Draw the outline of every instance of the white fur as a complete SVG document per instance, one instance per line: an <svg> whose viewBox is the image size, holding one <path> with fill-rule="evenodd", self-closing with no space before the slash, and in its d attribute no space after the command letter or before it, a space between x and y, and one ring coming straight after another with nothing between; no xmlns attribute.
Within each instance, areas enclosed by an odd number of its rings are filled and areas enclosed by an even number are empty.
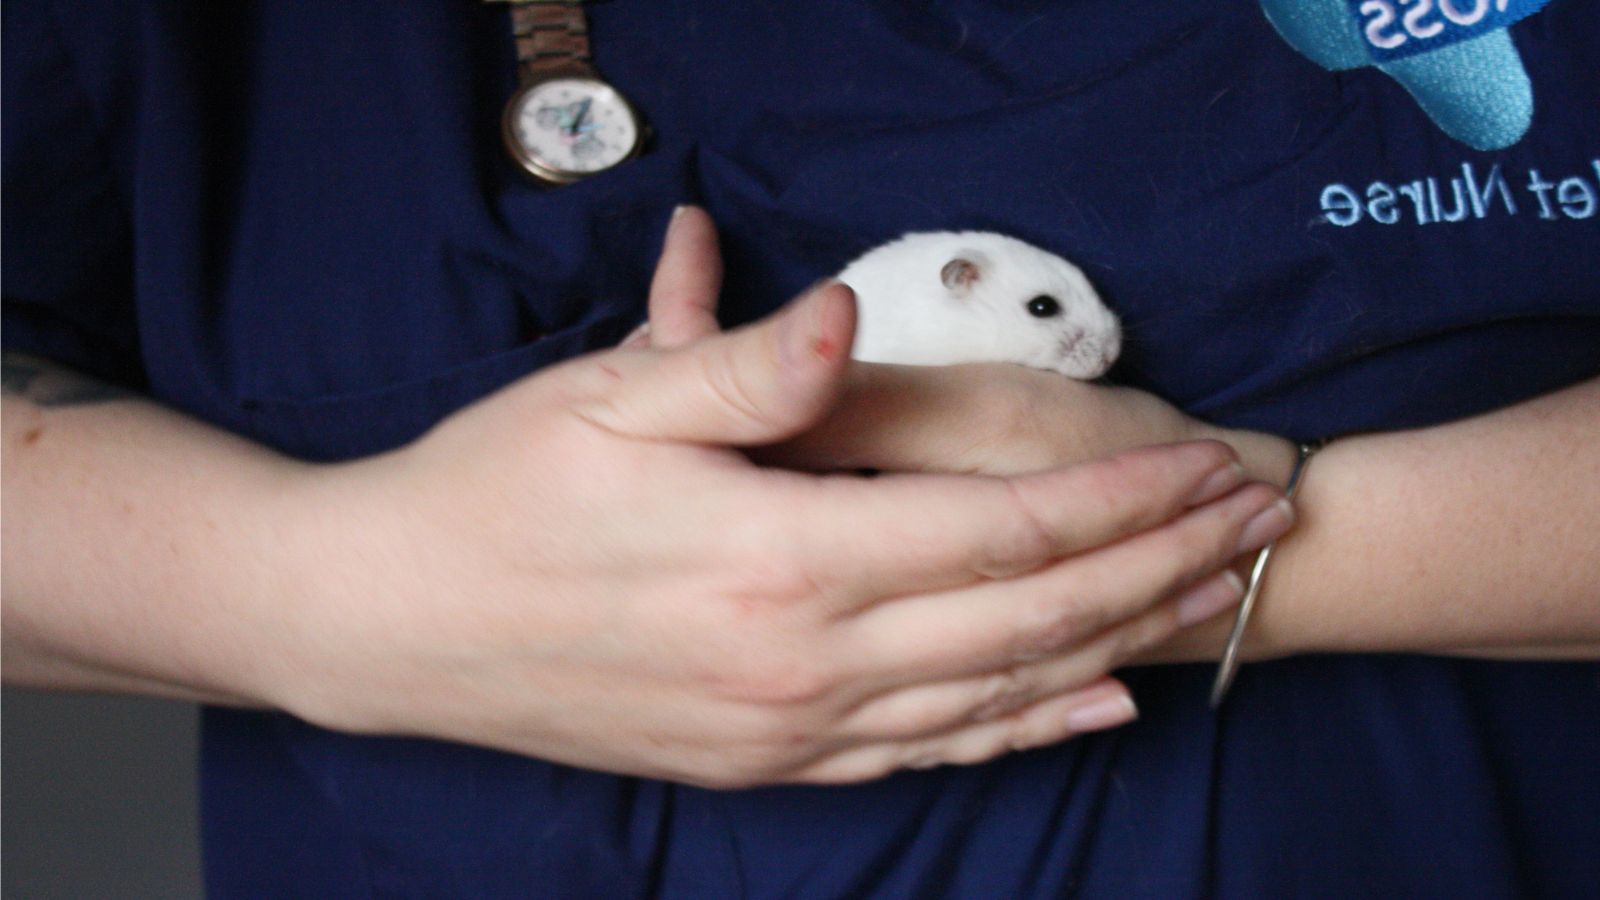
<svg viewBox="0 0 1600 900"><path fill-rule="evenodd" d="M862 361L923 365L944 365L972 362L1007 362L1058 372L1080 380L1098 377L1113 364L1121 346L1121 326L1079 269L1060 257L1016 239L992 232L915 232L875 248L850 264L837 277L856 292L860 318L851 356ZM947 288L940 275L946 264L960 257L978 265L978 279L968 287ZM1051 318L1034 318L1025 307L1038 295L1054 296L1064 312Z"/></svg>

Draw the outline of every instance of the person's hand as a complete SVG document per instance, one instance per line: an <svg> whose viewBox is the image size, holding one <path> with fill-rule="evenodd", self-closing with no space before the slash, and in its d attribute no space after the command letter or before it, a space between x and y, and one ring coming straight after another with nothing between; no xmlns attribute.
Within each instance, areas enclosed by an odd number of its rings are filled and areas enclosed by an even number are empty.
<svg viewBox="0 0 1600 900"><path fill-rule="evenodd" d="M1097 459L1128 449L1186 440L1222 440L1236 450L1252 477L1282 485L1294 460L1294 446L1286 440L1264 433L1220 428L1193 418L1153 394L1133 388L1077 381L1053 373L1007 364L973 364L939 367L859 364L851 368L842 397L824 421L783 444L758 451L763 462L811 471L862 469L1007 475L1036 471Z"/></svg>
<svg viewBox="0 0 1600 900"><path fill-rule="evenodd" d="M826 415L842 389L854 319L849 290L832 285L747 329L671 346L621 349L585 357L525 380L457 414L406 450L325 470L301 497L317 514L298 531L313 601L301 605L277 701L292 712L334 729L423 735L485 745L579 766L715 786L862 780L905 767L976 761L1129 721L1134 711L1124 686L1105 674L1125 659L1237 601L1238 581L1217 571L1240 549L1261 544L1288 526L1275 490L1244 481L1226 446L1206 442L1152 449L1089 465L1013 478L934 475L827 477L759 468L732 447L773 443L804 430ZM715 274L690 265L709 224L696 212L674 223L651 298L715 295Z"/></svg>
<svg viewBox="0 0 1600 900"><path fill-rule="evenodd" d="M1285 481L1296 451L1289 441L1265 433L1225 429L1194 419L1154 394L1132 388L1073 380L1054 373L1001 363L942 366L915 366L857 363L847 368L842 394L824 419L784 442L756 449L752 454L763 463L819 472L864 470L1011 475L1045 470L1106 457L1128 449L1189 440L1220 440L1235 448L1251 476L1279 485ZM677 346L721 331L715 315L715 285L721 269L714 227L697 209L686 224L684 271L705 282L654 293L648 322L624 340L623 347Z"/></svg>
<svg viewBox="0 0 1600 900"><path fill-rule="evenodd" d="M1224 439L1245 457L1253 475L1270 480L1280 457L1265 435L1253 440L1204 425L1151 393L1129 388L1077 381L1052 373L1009 364L968 364L952 366L909 366L859 364L851 368L842 397L824 421L783 444L761 449L756 456L764 462L810 471L867 469L1007 475L1039 471L1101 458L1133 448L1197 439Z"/></svg>

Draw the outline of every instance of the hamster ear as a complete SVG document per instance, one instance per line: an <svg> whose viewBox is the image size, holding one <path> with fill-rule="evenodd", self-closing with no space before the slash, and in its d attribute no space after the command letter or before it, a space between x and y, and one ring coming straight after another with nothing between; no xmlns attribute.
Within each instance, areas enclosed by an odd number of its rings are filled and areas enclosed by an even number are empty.
<svg viewBox="0 0 1600 900"><path fill-rule="evenodd" d="M959 296L969 292L973 284L980 280L982 271L978 262L966 257L958 257L946 263L941 270L940 275L943 286Z"/></svg>

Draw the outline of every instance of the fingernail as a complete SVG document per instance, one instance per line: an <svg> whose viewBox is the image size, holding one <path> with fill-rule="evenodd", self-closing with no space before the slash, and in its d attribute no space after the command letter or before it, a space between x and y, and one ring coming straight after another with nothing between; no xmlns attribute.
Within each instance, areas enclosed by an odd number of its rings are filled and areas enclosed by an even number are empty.
<svg viewBox="0 0 1600 900"><path fill-rule="evenodd" d="M1280 498L1275 503L1258 513L1247 522L1240 535L1237 552L1244 553L1260 549L1288 532L1294 523L1294 513L1292 507L1287 499Z"/></svg>
<svg viewBox="0 0 1600 900"><path fill-rule="evenodd" d="M1138 718L1138 710L1130 695L1120 689L1108 696L1100 696L1068 712L1065 717L1065 723L1073 732L1087 732L1104 730L1132 722Z"/></svg>
<svg viewBox="0 0 1600 900"><path fill-rule="evenodd" d="M818 279L807 286L804 290L800 291L798 296L808 296L812 294L835 281L833 277L829 276Z"/></svg>
<svg viewBox="0 0 1600 900"><path fill-rule="evenodd" d="M618 346L630 349L649 345L650 326L649 322L645 322L629 333Z"/></svg>
<svg viewBox="0 0 1600 900"><path fill-rule="evenodd" d="M690 204L680 204L675 206L671 214L671 220L675 220L690 208Z"/></svg>
<svg viewBox="0 0 1600 900"><path fill-rule="evenodd" d="M1188 503L1191 507L1204 505L1226 494L1244 482L1246 473L1242 465L1235 461L1214 472L1203 481L1200 486L1190 498Z"/></svg>
<svg viewBox="0 0 1600 900"><path fill-rule="evenodd" d="M1242 598L1244 587L1242 580L1238 574L1229 569L1193 588L1179 598L1177 602L1177 618L1181 627L1189 627L1209 619L1223 611L1236 605Z"/></svg>

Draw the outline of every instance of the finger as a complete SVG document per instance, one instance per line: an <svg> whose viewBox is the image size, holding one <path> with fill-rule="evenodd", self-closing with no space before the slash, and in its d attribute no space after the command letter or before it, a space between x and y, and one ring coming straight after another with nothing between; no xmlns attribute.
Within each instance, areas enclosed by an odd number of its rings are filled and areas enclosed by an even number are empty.
<svg viewBox="0 0 1600 900"><path fill-rule="evenodd" d="M837 476L806 481L789 504L795 513L785 520L783 541L811 564L810 577L817 583L858 599L891 597L1013 576L1147 529L1242 482L1244 476L1228 446L1214 441L1133 450L1107 459L1043 473L1007 478L935 475L892 475L871 479Z"/></svg>
<svg viewBox="0 0 1600 900"><path fill-rule="evenodd" d="M838 725L839 734L861 740L906 740L945 732L1009 715L1052 696L1086 688L1120 665L1167 641L1181 628L1213 617L1237 603L1243 592L1238 576L1229 570L1131 620L1107 630L1066 654L978 675L896 688L867 699L845 716Z"/></svg>
<svg viewBox="0 0 1600 900"><path fill-rule="evenodd" d="M968 364L948 366L914 366L859 362L851 366L837 411L816 427L778 446L762 450L758 457L764 463L807 471L834 471L870 468L887 471L976 472L975 462L983 461L985 474L1012 474L1026 470L1021 467L995 468L996 461L1005 462L1022 441L1005 441L1009 427L1032 413L1023 391L1007 394L990 388L997 379L1027 379L1030 372L1005 364ZM1074 380L1053 377L1052 390L1065 394L1085 388ZM1072 407L1070 398L1062 406Z"/></svg>
<svg viewBox="0 0 1600 900"><path fill-rule="evenodd" d="M722 276L722 263L714 223L704 209L693 206L680 206L674 212L668 227L661 256L654 274L649 295L649 323L652 346L666 348L680 346L720 332L716 311Z"/></svg>
<svg viewBox="0 0 1600 900"><path fill-rule="evenodd" d="M939 736L906 742L883 742L852 748L824 759L802 771L798 780L817 783L847 783L874 779L902 769L924 769L947 764L976 764L1011 752L1047 746L1080 734L1117 727L1137 719L1137 708L1125 685L1109 677L1091 687L1048 698L1002 719L969 725Z"/></svg>
<svg viewBox="0 0 1600 900"><path fill-rule="evenodd" d="M591 397L574 405L573 412L604 428L634 437L722 446L749 446L781 440L815 423L832 407L840 391L855 323L854 298L848 288L836 283L820 288L760 322L665 352L603 354L587 360ZM653 344L661 337L653 322L651 332Z"/></svg>
<svg viewBox="0 0 1600 900"><path fill-rule="evenodd" d="M1277 489L1257 484L1241 489L1223 500L1191 512L1162 527L1022 577L879 604L838 625L849 649L843 655L859 667L859 682L887 676L887 685L920 683L935 678L974 675L1065 652L1113 626L1141 615L1164 599L1218 572L1239 554L1262 545L1289 527L1290 517ZM1270 528L1254 523L1259 515Z"/></svg>

